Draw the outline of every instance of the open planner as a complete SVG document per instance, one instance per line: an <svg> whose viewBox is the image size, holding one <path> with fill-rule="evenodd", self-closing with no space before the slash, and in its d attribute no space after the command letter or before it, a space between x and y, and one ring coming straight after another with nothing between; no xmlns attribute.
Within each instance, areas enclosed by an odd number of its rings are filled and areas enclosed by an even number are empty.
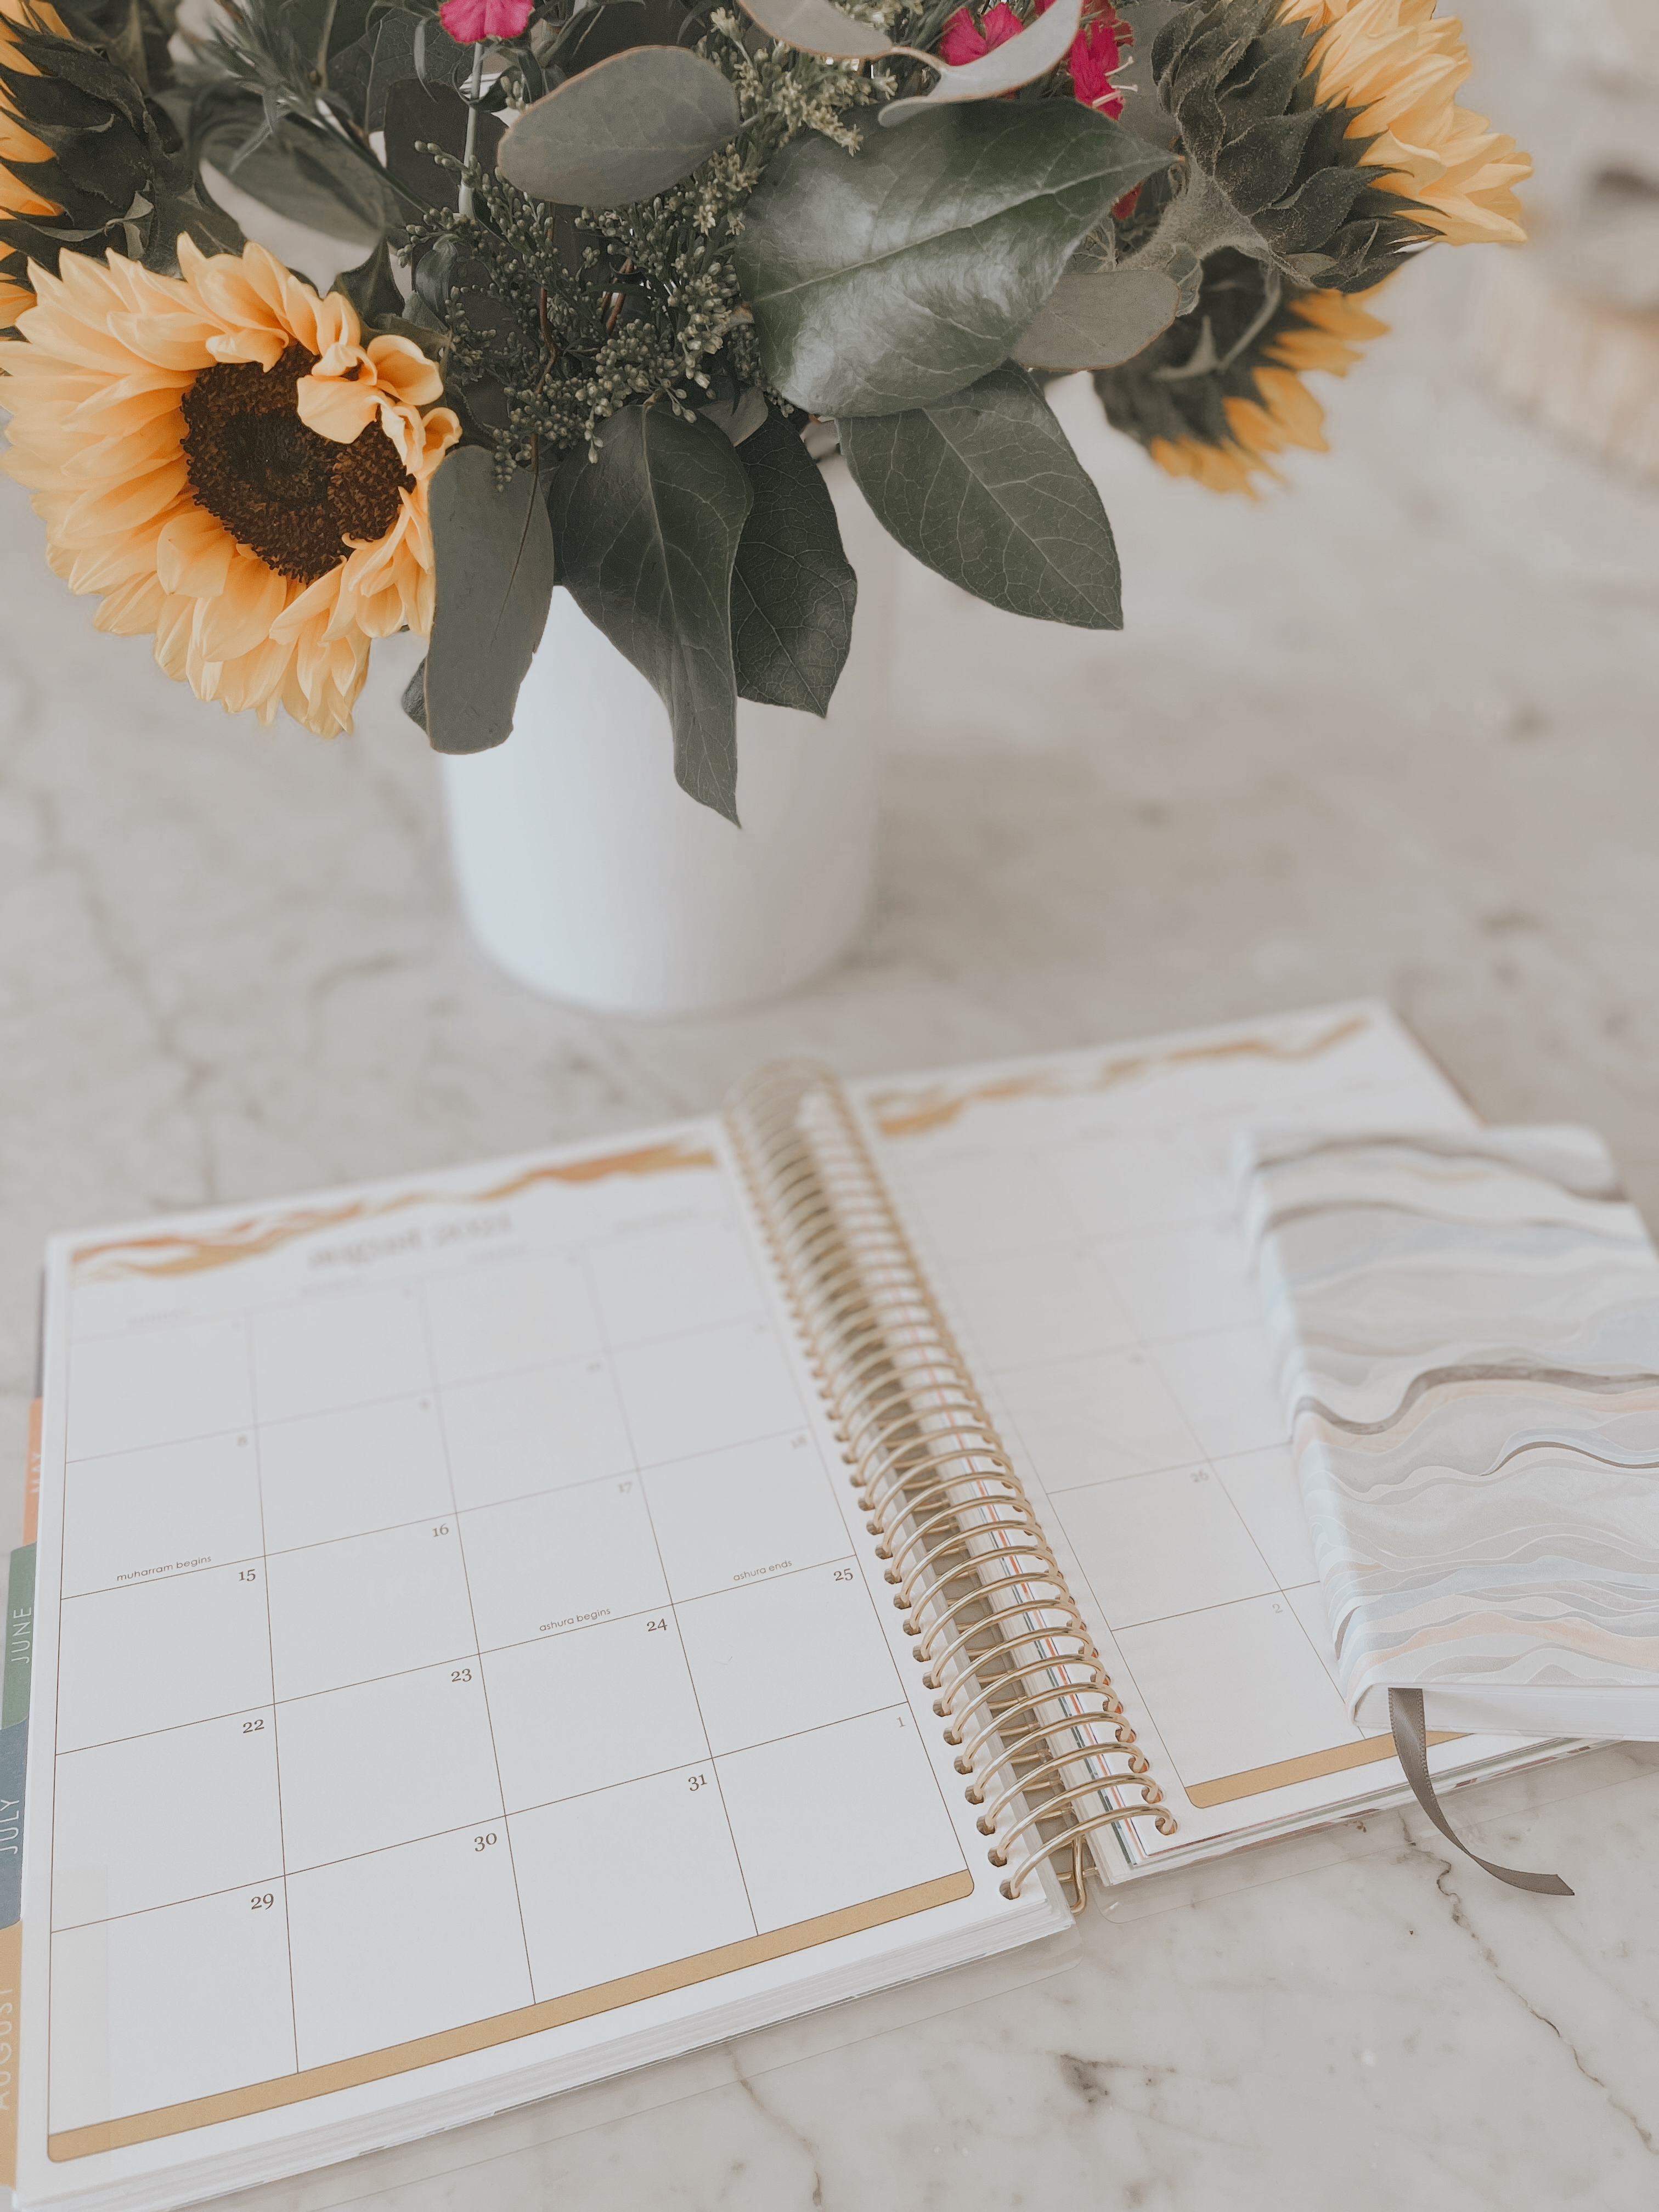
<svg viewBox="0 0 1659 2212"><path fill-rule="evenodd" d="M807 1062L763 1068L711 1119L468 1170L58 1238L47 1255L36 1542L15 1555L0 1752L0 1819L23 1837L0 1954L0 2032L14 2025L0 2141L22 2205L154 2212L438 2129L1054 1932L1090 1873L1112 1885L1400 1799L1392 1737L1352 1723L1341 1695L1227 1171L1230 1145L1252 1126L1468 1127L1472 1111L1385 1009L1364 1004L1033 1061L848 1085ZM1441 1787L1565 1747L1463 1734L1430 1751Z"/></svg>

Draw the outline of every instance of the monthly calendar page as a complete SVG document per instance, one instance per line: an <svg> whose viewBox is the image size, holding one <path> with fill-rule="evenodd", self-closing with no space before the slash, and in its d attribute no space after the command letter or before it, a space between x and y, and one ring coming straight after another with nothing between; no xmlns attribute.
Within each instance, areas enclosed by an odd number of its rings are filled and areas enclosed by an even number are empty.
<svg viewBox="0 0 1659 2212"><path fill-rule="evenodd" d="M1076 1591L1178 1825L1165 1838L1146 1820L1109 1831L1119 1871L1403 1785L1388 1735L1362 1735L1338 1693L1328 1623L1227 1171L1232 1137L1248 1126L1466 1127L1473 1111L1385 1008L1361 1005L1113 1049L864 1086L861 1096L878 1161L1058 1549L1077 1571ZM1437 1772L1515 1753L1513 1740L1463 1737L1431 1753Z"/></svg>
<svg viewBox="0 0 1659 2212"><path fill-rule="evenodd" d="M1040 1896L1003 1901L805 1366L784 1323L719 1131L702 1126L594 1150L279 1207L59 1243L52 1259L25 1936L27 1990L49 1991L49 2057L25 2072L25 2117L56 2168L113 2153L172 2158L189 2130L240 2127L331 2095L366 2110L420 2065L472 2082L526 2038L556 2057L641 2022L680 2048L698 2006L776 1991L806 1969L860 1976L916 1922L972 1953L1024 1936Z"/></svg>

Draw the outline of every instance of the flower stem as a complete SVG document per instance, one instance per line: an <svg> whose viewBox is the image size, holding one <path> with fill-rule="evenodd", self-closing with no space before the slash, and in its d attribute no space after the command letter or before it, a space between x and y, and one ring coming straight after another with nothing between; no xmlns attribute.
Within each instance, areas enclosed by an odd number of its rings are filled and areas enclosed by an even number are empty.
<svg viewBox="0 0 1659 2212"><path fill-rule="evenodd" d="M482 94L482 82L486 42L477 41L474 47L474 61L467 98L468 112L464 157L465 167L470 167L475 159L477 119ZM470 218L473 212L473 191L464 173L458 196L459 214L464 218Z"/></svg>
<svg viewBox="0 0 1659 2212"><path fill-rule="evenodd" d="M1166 206L1154 235L1123 263L1121 266L1163 268L1179 247L1189 248L1201 260L1228 246L1261 261L1272 259L1265 242L1247 219L1239 214L1218 184L1195 162L1189 161L1182 191Z"/></svg>

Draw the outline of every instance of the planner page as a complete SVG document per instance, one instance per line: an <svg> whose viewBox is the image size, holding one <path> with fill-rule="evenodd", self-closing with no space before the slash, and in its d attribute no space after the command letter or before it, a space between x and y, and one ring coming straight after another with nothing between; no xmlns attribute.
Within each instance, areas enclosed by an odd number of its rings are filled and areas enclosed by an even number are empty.
<svg viewBox="0 0 1659 2212"><path fill-rule="evenodd" d="M1106 1830L1104 1870L1116 1875L1404 1790L1390 1737L1354 1727L1337 1687L1334 1655L1227 1169L1232 1137L1249 1126L1464 1129L1474 1112L1385 1007L1362 1004L1079 1054L860 1086L866 1125L878 1164L1051 1536L1176 1823L1167 1838L1144 1820ZM1437 1774L1516 1756L1514 1738L1436 1739Z"/></svg>
<svg viewBox="0 0 1659 2212"><path fill-rule="evenodd" d="M261 2142L335 2112L384 2141L502 2101L490 2081L508 2065L545 2088L607 2071L607 2044L674 2051L709 2036L709 2006L776 2018L808 1975L829 1995L873 1985L905 1944L971 1956L1039 1932L1055 1915L1035 1883L1018 1905L1002 1899L802 1359L782 1322L720 1132L702 1127L281 1206L58 1241L52 1253L24 1942L25 2201Z"/></svg>

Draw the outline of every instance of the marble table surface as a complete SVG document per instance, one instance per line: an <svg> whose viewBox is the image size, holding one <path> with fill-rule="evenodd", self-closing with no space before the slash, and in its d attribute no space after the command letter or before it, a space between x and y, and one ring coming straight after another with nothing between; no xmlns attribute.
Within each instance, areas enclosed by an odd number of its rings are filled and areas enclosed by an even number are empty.
<svg viewBox="0 0 1659 2212"><path fill-rule="evenodd" d="M1097 426L1085 386L1058 396L1114 515L1127 578L1123 635L1066 634L993 614L914 568L902 575L898 618L921 636L890 690L879 911L848 964L796 999L721 1019L638 1026L543 1003L489 968L456 918L430 757L397 708L408 641L384 650L353 738L328 744L200 710L47 576L26 502L0 486L0 573L8 614L0 693L0 1516L16 1525L40 1240L48 1229L427 1166L706 1109L760 1056L807 1048L858 1072L1070 1045L1363 993L1389 996L1488 1115L1586 1118L1606 1131L1650 1218L1659 1220L1658 498L1598 473L1489 406L1458 361L1477 257L1440 254L1395 286L1395 335L1329 397L1333 454L1292 466L1293 489L1251 507L1169 482ZM546 2205L713 2212L1093 2207L1432 2212L1580 2204L1638 2212L1659 2194L1659 1750L1611 1751L1460 1801L1492 1856L1564 1871L1573 1902L1520 1897L1450 1857L1419 1818L1391 1815L1084 1919L1073 1961L1023 1988L940 1984L241 2201L263 2211L523 2212Z"/></svg>

